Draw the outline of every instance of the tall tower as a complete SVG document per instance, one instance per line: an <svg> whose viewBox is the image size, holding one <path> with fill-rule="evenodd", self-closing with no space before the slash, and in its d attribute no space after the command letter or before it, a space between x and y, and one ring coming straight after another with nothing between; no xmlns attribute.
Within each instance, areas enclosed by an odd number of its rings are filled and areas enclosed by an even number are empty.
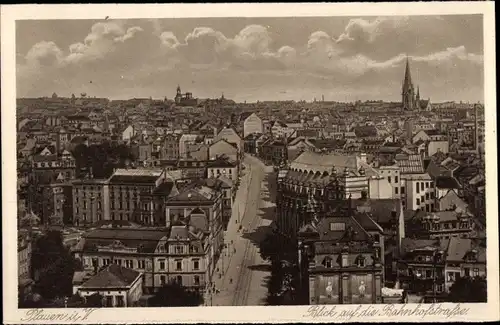
<svg viewBox="0 0 500 325"><path fill-rule="evenodd" d="M415 96L414 89L411 77L410 67L408 58L407 57L406 64L405 74L402 87L402 105L404 110L413 110L415 102Z"/></svg>
<svg viewBox="0 0 500 325"><path fill-rule="evenodd" d="M474 137L475 135L474 143L475 147L474 148L477 154L479 154L479 139L478 120L478 112L479 114L478 106L476 103L474 106L474 115L475 115L474 119L475 124L474 129Z"/></svg>
<svg viewBox="0 0 500 325"><path fill-rule="evenodd" d="M415 101L415 105L418 110L420 110L421 109L420 104L420 95L419 88L417 85L417 91Z"/></svg>
<svg viewBox="0 0 500 325"><path fill-rule="evenodd" d="M182 98L182 95L180 86L178 85L177 87L175 99L175 103L178 104L179 104Z"/></svg>

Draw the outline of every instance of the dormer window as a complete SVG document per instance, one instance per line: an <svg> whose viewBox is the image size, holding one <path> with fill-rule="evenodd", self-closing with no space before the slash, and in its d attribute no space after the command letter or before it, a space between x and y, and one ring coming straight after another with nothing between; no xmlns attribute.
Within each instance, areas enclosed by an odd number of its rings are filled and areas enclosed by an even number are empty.
<svg viewBox="0 0 500 325"><path fill-rule="evenodd" d="M322 263L323 266L327 268L331 268L333 263L332 262L332 258L328 256L326 257L325 257Z"/></svg>
<svg viewBox="0 0 500 325"><path fill-rule="evenodd" d="M357 255L355 262L356 266L361 267L365 267L366 265L366 259L363 255L359 255L358 257Z"/></svg>

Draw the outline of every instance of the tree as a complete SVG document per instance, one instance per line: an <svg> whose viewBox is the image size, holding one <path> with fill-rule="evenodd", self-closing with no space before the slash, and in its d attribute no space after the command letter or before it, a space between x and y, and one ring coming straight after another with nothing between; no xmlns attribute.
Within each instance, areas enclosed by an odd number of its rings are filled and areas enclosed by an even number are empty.
<svg viewBox="0 0 500 325"><path fill-rule="evenodd" d="M74 260L68 248L64 246L61 232L57 231L51 230L36 240L34 244L31 261L34 274L35 284L35 290L43 297L47 299L53 299L59 297L70 296L72 293L72 281L76 265Z"/></svg>
<svg viewBox="0 0 500 325"><path fill-rule="evenodd" d="M459 277L450 288L449 299L452 302L476 303L481 302L487 302L487 285L486 278L482 277Z"/></svg>
<svg viewBox="0 0 500 325"><path fill-rule="evenodd" d="M154 307L182 307L199 306L203 304L204 300L202 295L199 291L195 290L187 290L186 288L175 282L167 284L160 288L158 292L149 300L149 306Z"/></svg>

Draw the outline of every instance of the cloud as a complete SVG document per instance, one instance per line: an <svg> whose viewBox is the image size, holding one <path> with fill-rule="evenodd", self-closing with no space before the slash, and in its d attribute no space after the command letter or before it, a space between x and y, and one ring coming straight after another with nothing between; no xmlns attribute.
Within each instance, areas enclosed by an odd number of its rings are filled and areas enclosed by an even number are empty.
<svg viewBox="0 0 500 325"><path fill-rule="evenodd" d="M60 63L63 57L63 53L59 47L55 43L51 41L43 41L34 45L28 52L25 57L26 63L31 66L49 66L56 65Z"/></svg>
<svg viewBox="0 0 500 325"><path fill-rule="evenodd" d="M202 74L206 83L212 85L235 87L240 79L256 88L255 83L244 78L257 78L264 84L274 80L290 87L298 87L302 84L312 87L357 87L372 88L364 93L375 93L381 89L399 88L407 54L410 58L416 79L421 84L428 82L444 88L453 86L457 89L472 86L472 82L481 83L483 59L482 50L477 41L456 34L465 30L477 28L477 24L464 23L464 19L445 19L437 17L388 17L351 19L337 31L329 31L323 26L301 40L291 39L294 35L293 31L283 29L270 33L270 26L253 24L244 27L230 35L210 26L190 27L182 33L170 30L159 20L150 20L145 23L136 21L107 21L94 24L83 39L70 41L68 47L59 47L54 41L44 41L34 44L18 61L18 77L21 93L32 92L34 80L46 89L64 87L73 92L93 92L85 89L91 79L96 89L129 89L135 86L159 89L171 79L193 83ZM292 83L292 78L298 78L298 82ZM232 81L228 85L224 78ZM462 83L455 84L454 78ZM209 82L211 76L215 82ZM60 80L59 85L53 80ZM466 81L464 76L470 76Z"/></svg>
<svg viewBox="0 0 500 325"><path fill-rule="evenodd" d="M431 62L443 62L452 60L456 59L464 61L468 61L477 64L483 64L483 55L480 55L472 53L468 53L465 46L460 46L453 48L447 48L446 50L433 53L425 56L416 57L412 58L416 61Z"/></svg>

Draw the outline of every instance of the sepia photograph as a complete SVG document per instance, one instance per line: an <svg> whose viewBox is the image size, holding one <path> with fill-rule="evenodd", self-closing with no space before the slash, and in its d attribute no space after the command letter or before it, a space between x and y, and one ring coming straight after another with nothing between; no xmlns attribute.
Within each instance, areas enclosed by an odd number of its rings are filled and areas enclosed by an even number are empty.
<svg viewBox="0 0 500 325"><path fill-rule="evenodd" d="M15 19L12 39L15 81L10 135L2 134L2 143L11 142L17 156L11 162L8 190L16 193L16 209L7 215L17 232L10 234L12 250L17 236L17 276L17 309L27 316L30 310L72 309L131 308L146 313L156 307L302 306L333 305L417 305L422 309L449 304L492 303L490 290L498 291L498 254L487 261L487 219L498 219L498 211L486 209L498 193L486 191L487 160L497 153L486 148L486 136L496 146L494 130L487 133L487 119L495 117L495 102L485 100L485 51L485 21L482 13L399 15L392 13L374 16L364 10L357 15L182 17L127 18L103 10L100 18ZM492 275L487 272L489 262L497 266ZM496 192L496 176L487 180Z"/></svg>

